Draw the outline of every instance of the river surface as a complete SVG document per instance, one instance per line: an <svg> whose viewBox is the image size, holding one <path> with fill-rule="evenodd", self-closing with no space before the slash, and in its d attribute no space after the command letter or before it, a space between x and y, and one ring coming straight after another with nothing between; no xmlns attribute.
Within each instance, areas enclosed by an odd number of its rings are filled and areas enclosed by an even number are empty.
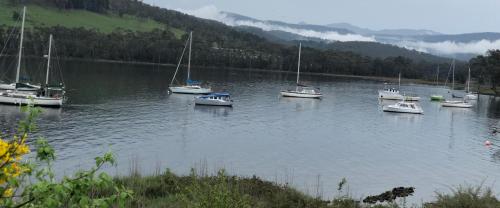
<svg viewBox="0 0 500 208"><path fill-rule="evenodd" d="M337 183L343 178L347 179L350 193L357 197L378 194L397 186L415 186L417 191L410 201L432 200L435 191L449 192L452 187L462 184L483 184L500 191L500 162L500 138L492 134L500 118L500 100L482 95L473 109L448 109L428 100L429 95L436 93L447 94L448 90L431 86L403 83L402 90L416 93L424 99L420 103L425 111L424 115L382 113L382 104L377 98L377 91L383 87L383 81L304 75L301 80L321 88L325 98L320 100L280 98L279 91L294 85L295 75L286 73L268 73L242 70L234 71L218 69L193 69L192 78L209 82L215 90L231 92L235 103L233 108L195 106L191 95L168 95L167 88L175 68L150 65L134 65L70 61L60 63L67 88L68 104L61 109L46 109L40 119L38 136L45 136L58 152L55 167L59 174L71 174L75 169L91 167L93 158L111 150L118 158L118 166L106 168L111 174L128 175L134 166L145 174L153 174L156 170L169 168L178 174L187 174L191 168L206 169L210 172L222 167L232 174L247 176L255 175L273 181L290 184L308 193L330 198L336 194ZM0 105L0 129L7 133L13 130L21 114L18 107ZM43 67L32 64L32 79L43 77ZM494 146L484 147L485 140L491 140ZM2 73L3 78L12 76L13 72ZM178 76L186 76L183 70Z"/></svg>

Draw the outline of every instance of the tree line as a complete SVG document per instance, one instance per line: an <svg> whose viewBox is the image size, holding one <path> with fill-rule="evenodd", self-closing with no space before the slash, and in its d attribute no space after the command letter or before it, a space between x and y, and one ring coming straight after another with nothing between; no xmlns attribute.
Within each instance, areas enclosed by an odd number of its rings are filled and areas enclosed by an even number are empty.
<svg viewBox="0 0 500 208"><path fill-rule="evenodd" d="M123 61L133 61L176 64L179 58L187 38L187 33L180 39L170 31L157 29L150 32L139 32L124 30L117 30L111 33L107 34L94 30L82 28L48 27L36 27L25 31L24 55L42 57L46 52L48 34L53 34L55 38L55 44L58 56L87 59L103 59ZM199 66L249 68L289 71L296 71L298 51L298 46L289 46L271 43L257 37L252 36L253 40L241 41L234 44L224 44L223 40L211 41L194 31L193 42L193 53L192 64ZM382 59L363 56L349 52L343 52L330 49L324 50L304 47L302 51L302 71L307 72L373 76L396 77L400 71L407 78L425 79L432 80L435 76L437 64L423 61L416 62L410 59L401 56ZM6 42L4 54L15 55L18 49L18 38L7 42L8 35L12 32L12 28L0 27L0 48L4 48L4 43ZM456 75L457 80L465 80L465 67L460 64ZM446 76L447 70L441 70L443 80ZM450 63L442 63L443 67Z"/></svg>

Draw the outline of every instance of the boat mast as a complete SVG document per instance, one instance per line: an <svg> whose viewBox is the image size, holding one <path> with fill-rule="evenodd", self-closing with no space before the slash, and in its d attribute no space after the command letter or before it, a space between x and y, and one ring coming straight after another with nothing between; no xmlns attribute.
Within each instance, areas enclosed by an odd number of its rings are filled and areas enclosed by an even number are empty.
<svg viewBox="0 0 500 208"><path fill-rule="evenodd" d="M401 81L401 72L399 72L398 85L398 91L400 91Z"/></svg>
<svg viewBox="0 0 500 208"><path fill-rule="evenodd" d="M452 90L454 90L454 86L455 82L454 84L455 80L455 60L453 60L452 67Z"/></svg>
<svg viewBox="0 0 500 208"><path fill-rule="evenodd" d="M299 43L299 47L298 60L297 76L297 80L296 82L298 86L299 84L300 68L301 56L301 43Z"/></svg>
<svg viewBox="0 0 500 208"><path fill-rule="evenodd" d="M50 35L49 40L49 46L47 60L47 64L46 81L46 86L48 86L49 82L50 65L51 55L51 50L53 37L51 33Z"/></svg>
<svg viewBox="0 0 500 208"><path fill-rule="evenodd" d="M21 29L21 34L19 50L18 60L16 76L16 83L19 83L19 79L20 73L21 63L23 47L23 41L24 31L25 19L26 7L24 7L23 10L22 24Z"/></svg>
<svg viewBox="0 0 500 208"><path fill-rule="evenodd" d="M189 40L190 39L186 40L185 46L184 47L180 58L178 64L176 68L176 70L170 84L170 86L172 86L175 80L175 78L177 74L179 69L182 62L183 57L185 53Z"/></svg>
<svg viewBox="0 0 500 208"><path fill-rule="evenodd" d="M471 74L471 70L469 65L468 77L467 84L467 93L471 92L470 91L470 86Z"/></svg>
<svg viewBox="0 0 500 208"><path fill-rule="evenodd" d="M192 42L192 31L190 32L189 43L189 52L188 63L188 67L187 80L189 83L190 78L190 74L191 58Z"/></svg>
<svg viewBox="0 0 500 208"><path fill-rule="evenodd" d="M438 63L436 78L436 86L440 85L439 84L439 76L440 66Z"/></svg>

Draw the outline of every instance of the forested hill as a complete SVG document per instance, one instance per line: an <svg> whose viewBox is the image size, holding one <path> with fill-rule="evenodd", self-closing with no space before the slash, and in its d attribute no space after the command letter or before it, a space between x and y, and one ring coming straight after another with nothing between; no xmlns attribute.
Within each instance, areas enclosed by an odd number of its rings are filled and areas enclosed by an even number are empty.
<svg viewBox="0 0 500 208"><path fill-rule="evenodd" d="M25 54L42 57L45 52L49 33L54 34L59 56L94 59L107 59L125 61L135 61L175 63L180 55L188 31L194 31L193 48L193 64L203 66L254 68L278 70L295 70L297 55L297 46L276 43L247 32L240 31L219 22L197 18L179 12L148 5L136 0L0 0L0 42L0 48L4 48L4 44L14 28L18 28L22 5L28 6ZM343 52L334 49L306 47L303 51L303 71L314 72L379 76L395 76L400 70L407 78L425 78L432 79L437 62L417 61L403 57L373 58L349 52ZM3 54L14 55L17 50L17 39L10 39ZM446 59L439 64L448 64Z"/></svg>

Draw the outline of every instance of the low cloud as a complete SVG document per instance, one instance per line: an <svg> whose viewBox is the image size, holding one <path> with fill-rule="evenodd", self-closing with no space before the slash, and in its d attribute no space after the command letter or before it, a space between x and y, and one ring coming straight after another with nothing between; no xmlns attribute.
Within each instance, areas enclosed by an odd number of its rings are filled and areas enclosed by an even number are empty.
<svg viewBox="0 0 500 208"><path fill-rule="evenodd" d="M488 50L495 49L500 49L500 40L491 41L483 39L478 41L469 42L463 43L465 42L444 41L442 42L426 42L420 41L416 42L408 41L404 41L397 44L402 47L428 53L448 55L462 53L481 54L485 54Z"/></svg>
<svg viewBox="0 0 500 208"><path fill-rule="evenodd" d="M357 34L343 34L333 31L322 32L313 30L297 28L274 24L263 21L241 20L235 19L221 11L216 7L212 5L207 6L192 10L176 9L178 11L201 18L215 20L230 26L249 26L259 28L266 31L271 31L275 30L288 32L306 37L323 39L329 41L340 41L342 42L355 41L376 42L375 37L365 36ZM462 53L479 54L485 54L488 50L495 49L500 49L500 40L493 41L487 40L478 40L480 41L466 42L468 43L451 41L435 42L413 41L402 41L391 44L405 48L438 55L449 55Z"/></svg>
<svg viewBox="0 0 500 208"><path fill-rule="evenodd" d="M256 27L266 31L278 30L287 32L299 35L306 37L315 38L319 38L324 40L333 41L339 41L343 42L350 41L356 41L375 42L375 37L369 37L356 34L341 34L334 31L322 32L311 30L296 28L288 27L269 23L261 21L237 20L230 17L216 8L215 6L211 5L192 10L177 9L178 11L198 17L206 19L216 20L230 26L247 26Z"/></svg>

